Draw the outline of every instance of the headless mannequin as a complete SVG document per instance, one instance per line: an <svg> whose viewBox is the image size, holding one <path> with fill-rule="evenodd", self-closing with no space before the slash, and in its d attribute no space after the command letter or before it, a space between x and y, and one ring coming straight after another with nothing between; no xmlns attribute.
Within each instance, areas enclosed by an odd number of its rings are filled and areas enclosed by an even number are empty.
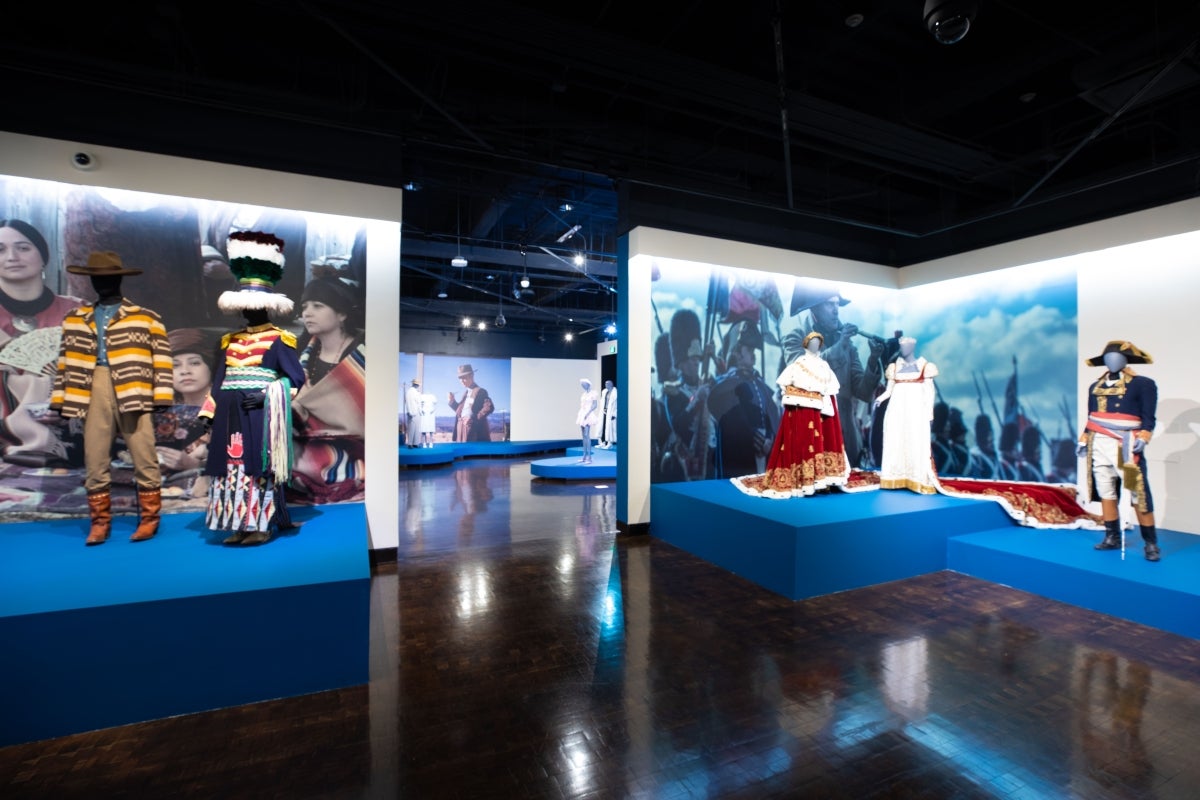
<svg viewBox="0 0 1200 800"><path fill-rule="evenodd" d="M813 355L817 355L819 354L823 344L823 339L818 336L814 336L806 346L806 350Z"/></svg>
<svg viewBox="0 0 1200 800"><path fill-rule="evenodd" d="M122 281L122 276L90 276L91 284L98 296L96 301L97 305L109 306L119 304L122 299L121 287Z"/></svg>
<svg viewBox="0 0 1200 800"><path fill-rule="evenodd" d="M1109 372L1105 379L1108 383L1120 380L1121 373L1129 363L1126 356L1118 352L1109 352L1104 355L1104 363ZM1101 499L1102 516L1105 522L1119 521L1118 499ZM1135 511L1140 526L1155 526L1155 520L1152 512ZM1138 438L1133 441L1132 450L1134 454L1143 452L1145 443L1142 439Z"/></svg>

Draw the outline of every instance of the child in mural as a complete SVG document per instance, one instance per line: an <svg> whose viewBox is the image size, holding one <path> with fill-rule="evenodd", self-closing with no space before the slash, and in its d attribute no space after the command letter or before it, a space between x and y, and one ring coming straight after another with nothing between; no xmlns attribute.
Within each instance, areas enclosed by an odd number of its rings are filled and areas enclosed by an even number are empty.
<svg viewBox="0 0 1200 800"><path fill-rule="evenodd" d="M339 277L321 277L308 282L301 299L301 318L305 331L300 358L307 380L292 404L299 433L295 436L296 459L291 482L294 497L301 502L319 503L361 501L364 493L365 346L362 328L362 298L351 283Z"/></svg>
<svg viewBox="0 0 1200 800"><path fill-rule="evenodd" d="M29 223L18 219L0 220L0 452L5 463L34 468L82 464L82 453L69 451L71 443L66 423L55 415L47 415L63 320L66 315L83 302L79 297L55 294L46 283L46 270L51 261L49 245L41 233Z"/></svg>

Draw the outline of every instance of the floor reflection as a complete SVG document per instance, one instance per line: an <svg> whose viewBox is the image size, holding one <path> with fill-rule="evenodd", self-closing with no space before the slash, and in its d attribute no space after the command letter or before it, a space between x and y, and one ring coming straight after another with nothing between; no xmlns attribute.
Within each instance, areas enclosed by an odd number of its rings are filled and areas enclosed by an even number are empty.
<svg viewBox="0 0 1200 800"><path fill-rule="evenodd" d="M359 687L0 749L0 795L7 797L106 797L725 798L870 798L1195 798L1200 762L1191 755L1200 733L1200 643L947 571L794 603L650 537L615 538L614 489L531 480L527 462L482 460L435 471L407 471L400 483L403 526L398 561L372 578L370 683Z"/></svg>

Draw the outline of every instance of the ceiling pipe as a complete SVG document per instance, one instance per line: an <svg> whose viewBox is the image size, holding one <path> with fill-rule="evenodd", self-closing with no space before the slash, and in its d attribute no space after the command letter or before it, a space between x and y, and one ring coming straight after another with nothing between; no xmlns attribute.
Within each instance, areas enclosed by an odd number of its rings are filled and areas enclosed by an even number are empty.
<svg viewBox="0 0 1200 800"><path fill-rule="evenodd" d="M1116 110L1104 120L1063 157L1032 186L1012 204L1013 209L1020 206L1087 145L1093 141L1130 108L1137 104L1141 97L1151 89L1162 78L1191 53L1200 37L1189 42L1177 55L1150 78Z"/></svg>

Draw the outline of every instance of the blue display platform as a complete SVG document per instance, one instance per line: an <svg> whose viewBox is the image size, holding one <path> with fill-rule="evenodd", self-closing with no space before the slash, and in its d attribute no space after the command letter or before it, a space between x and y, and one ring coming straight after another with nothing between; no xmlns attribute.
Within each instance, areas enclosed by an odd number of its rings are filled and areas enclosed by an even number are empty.
<svg viewBox="0 0 1200 800"><path fill-rule="evenodd" d="M617 473L617 459L615 450L594 449L592 464L579 464L582 453L582 446L567 448L565 457L542 459L531 462L530 471L533 477L563 480L615 480Z"/></svg>
<svg viewBox="0 0 1200 800"><path fill-rule="evenodd" d="M401 443L398 452L398 459L400 467L413 467L446 465L463 458L480 457L504 458L562 450L580 440L539 440L508 442L485 442L439 443L430 448L409 448Z"/></svg>
<svg viewBox="0 0 1200 800"><path fill-rule="evenodd" d="M206 530L201 515L190 513L164 515L158 536L148 542L129 543L136 517L115 517L112 538L100 547L85 547L87 519L2 524L0 533L0 746L147 720L366 683L368 679L370 578L365 506L353 504L290 508L300 527L257 547L223 547L220 534Z"/></svg>
<svg viewBox="0 0 1200 800"><path fill-rule="evenodd" d="M1158 530L1162 561L1155 563L1145 561L1138 529L1126 532L1126 553L1123 561L1118 551L1095 551L1092 546L1103 537L1103 532L1064 530L1041 531L1015 526L956 536L948 542L948 566L951 570L1200 640L1200 536L1164 530Z"/></svg>
<svg viewBox="0 0 1200 800"><path fill-rule="evenodd" d="M778 500L750 497L724 480L652 485L650 534L793 600L888 582L947 569L1193 638L1200 636L1200 536L1160 529L1161 562L1146 562L1137 530L1127 532L1127 553L1093 550L1103 531L1028 528L1015 523L996 502L902 491L833 492L812 497Z"/></svg>
<svg viewBox="0 0 1200 800"><path fill-rule="evenodd" d="M920 575L946 568L946 542L949 536L1004 526L1009 518L997 504L936 495L920 495L906 491L834 492L811 497L780 500L752 497L741 492L727 480L652 485L650 534L793 600L822 595Z"/></svg>

